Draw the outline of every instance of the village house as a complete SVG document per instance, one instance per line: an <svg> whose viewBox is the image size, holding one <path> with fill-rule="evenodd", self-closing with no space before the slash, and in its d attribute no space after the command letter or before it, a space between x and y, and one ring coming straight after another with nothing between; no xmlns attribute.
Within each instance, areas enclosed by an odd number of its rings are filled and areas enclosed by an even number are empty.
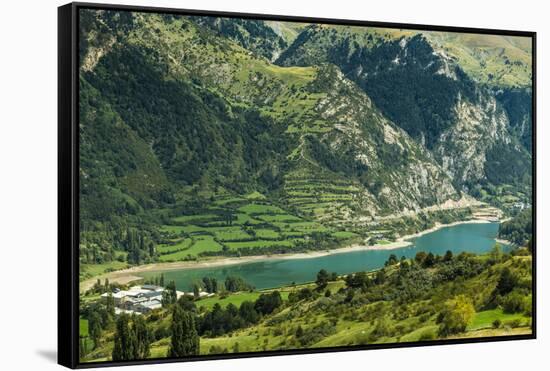
<svg viewBox="0 0 550 371"><path fill-rule="evenodd" d="M133 314L143 314L162 307L162 295L165 289L163 287L152 285L143 285L141 286L134 286L126 290L116 290L116 292L102 294L101 297L105 300L111 295L114 301L116 314L124 313ZM177 300L178 299L183 296L194 296L193 292L188 292L176 291ZM204 298L213 296L214 294L201 291L199 293L199 298Z"/></svg>
<svg viewBox="0 0 550 371"><path fill-rule="evenodd" d="M112 293L105 293L100 296L105 299L110 295L112 295L116 309L115 313L146 313L152 310L162 307L162 296L164 288L152 285L145 285L141 286L134 286L127 290L122 290Z"/></svg>

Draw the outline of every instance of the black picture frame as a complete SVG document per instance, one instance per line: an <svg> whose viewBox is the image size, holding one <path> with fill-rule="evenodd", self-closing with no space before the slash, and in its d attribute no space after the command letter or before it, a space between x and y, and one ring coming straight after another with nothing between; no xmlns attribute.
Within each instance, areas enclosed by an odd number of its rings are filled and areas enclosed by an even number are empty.
<svg viewBox="0 0 550 371"><path fill-rule="evenodd" d="M536 267L537 263L536 254L536 197L536 124L537 120L536 101L536 32L478 28L473 28L397 23L291 16L151 7L74 2L58 7L58 319L58 363L69 368L85 368L211 360L334 352L441 345L537 339L536 284L537 280ZM78 311L79 297L79 261L78 257L79 235L79 137L78 133L79 101L78 41L79 19L79 9L113 10L238 18L249 19L315 23L418 30L518 36L532 38L532 168L533 190L532 218L533 222L532 256L533 287L532 334L460 339L436 340L425 342L416 342L329 347L324 348L253 352L232 354L204 355L185 358L164 358L130 361L116 361L80 363L78 355L79 323Z"/></svg>

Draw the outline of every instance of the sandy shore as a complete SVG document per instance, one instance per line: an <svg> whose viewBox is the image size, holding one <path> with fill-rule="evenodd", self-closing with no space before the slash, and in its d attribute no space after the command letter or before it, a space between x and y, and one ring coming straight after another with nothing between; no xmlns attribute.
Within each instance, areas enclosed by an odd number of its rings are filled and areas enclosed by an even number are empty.
<svg viewBox="0 0 550 371"><path fill-rule="evenodd" d="M345 247L335 249L315 251L299 253L285 254L259 255L252 256L212 258L207 260L193 261L184 261L165 263L156 263L138 266L107 273L91 278L80 283L80 290L85 291L91 288L98 280L104 281L107 277L112 283L126 284L144 278L137 275L140 273L172 270L189 269L195 269L224 266L270 260L308 259L355 251L368 250L379 250L394 249L413 245L410 241L403 241L390 242L389 244L372 245L356 244Z"/></svg>
<svg viewBox="0 0 550 371"><path fill-rule="evenodd" d="M142 279L138 274L145 272L150 272L185 269L194 269L224 266L268 260L304 259L315 258L335 254L366 250L390 250L405 247L412 245L411 240L426 234L434 232L440 229L455 226L461 224L488 223L491 221L475 219L475 220L462 221L445 224L436 223L434 227L414 234L401 236L396 241L382 244L369 245L363 244L355 244L345 247L327 250L287 254L278 254L235 257L215 257L210 259L197 261L185 261L166 263L156 263L138 266L122 270L106 273L81 282L80 285L80 290L85 291L91 288L98 279L102 281L108 278L110 282L115 282L121 284L125 284Z"/></svg>
<svg viewBox="0 0 550 371"><path fill-rule="evenodd" d="M503 239L497 239L499 238L495 239L496 242L500 244L507 245L512 245L514 244L510 241Z"/></svg>

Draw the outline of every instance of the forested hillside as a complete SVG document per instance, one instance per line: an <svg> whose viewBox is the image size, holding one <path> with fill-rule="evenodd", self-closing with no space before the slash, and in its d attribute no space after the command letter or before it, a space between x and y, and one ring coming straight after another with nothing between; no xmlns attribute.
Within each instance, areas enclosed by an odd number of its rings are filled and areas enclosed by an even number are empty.
<svg viewBox="0 0 550 371"><path fill-rule="evenodd" d="M479 205L474 197L507 210L508 199L530 203L530 95L523 86L501 88L487 84L469 73L459 57L446 55L430 35L400 31L245 20L104 11L84 11L81 17L80 81L81 91L81 219L83 263L114 263L105 269L117 269L124 262L151 262L168 252L184 258L215 254L248 254L292 248L301 249L338 244L334 232L348 238L369 237L369 230L384 222L382 238L394 239L406 230L420 229L440 220L471 215ZM234 227L234 238L226 240L208 228ZM252 202L278 211L241 212ZM231 242L262 248L232 250ZM190 227L209 236L206 240L192 236ZM134 244L126 242L134 229L139 236ZM288 223L311 223L308 230Z"/></svg>
<svg viewBox="0 0 550 371"><path fill-rule="evenodd" d="M176 301L165 300L162 308L146 316L129 316L124 314L115 318L110 302L87 305L83 311L91 318L95 318L89 326L95 326L97 334L80 348L83 360L134 359L155 358L171 356L175 346L189 344L179 356L233 353L279 349L298 349L403 342L432 341L438 339L448 339L525 334L531 332L532 308L531 257L523 250L513 255L503 254L497 247L490 255L472 256L467 254L438 256L421 252L412 260L400 259L390 254L385 267L377 272L360 272L342 277L321 269L314 283L259 292L243 289L222 293L212 298L200 300L183 297ZM116 345L120 343L137 343L141 352L125 352ZM187 337L180 340L174 329L182 325ZM99 283L95 288L99 293L108 290L108 286Z"/></svg>
<svg viewBox="0 0 550 371"><path fill-rule="evenodd" d="M529 208L522 211L510 220L501 224L499 231L499 238L511 241L515 244L523 246L526 245L531 249L532 245L533 230L532 209Z"/></svg>

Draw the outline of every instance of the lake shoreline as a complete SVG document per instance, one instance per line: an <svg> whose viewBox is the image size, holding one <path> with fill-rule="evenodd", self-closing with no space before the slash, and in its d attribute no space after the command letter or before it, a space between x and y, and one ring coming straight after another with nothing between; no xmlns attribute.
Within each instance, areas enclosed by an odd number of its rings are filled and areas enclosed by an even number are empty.
<svg viewBox="0 0 550 371"><path fill-rule="evenodd" d="M444 224L436 222L434 227L418 232L414 234L402 236L403 237L398 238L398 241L403 240L409 240L414 239L427 234L446 228L464 224L483 224L492 223L494 222L486 219L473 219L471 220L461 221L451 222L453 223Z"/></svg>
<svg viewBox="0 0 550 371"><path fill-rule="evenodd" d="M496 238L495 241L500 244L503 245L508 245L513 246L516 245L512 242L508 240L504 239Z"/></svg>
<svg viewBox="0 0 550 371"><path fill-rule="evenodd" d="M321 257L336 254L367 250L391 250L405 247L413 245L412 240L426 234L432 233L441 229L462 224L472 224L491 223L491 221L483 219L471 219L473 220L459 221L447 224L436 223L433 227L417 233L401 236L395 241L387 243L370 245L364 244L354 244L339 248L325 250L295 253L283 254L258 255L239 257L217 257L205 260L195 261L183 261L163 263L155 263L128 268L103 274L80 282L80 291L88 291L98 279L103 280L108 278L110 282L122 284L127 284L143 279L138 273L151 272L156 272L185 269L196 269L227 266L238 264L266 261L297 259L308 259Z"/></svg>

